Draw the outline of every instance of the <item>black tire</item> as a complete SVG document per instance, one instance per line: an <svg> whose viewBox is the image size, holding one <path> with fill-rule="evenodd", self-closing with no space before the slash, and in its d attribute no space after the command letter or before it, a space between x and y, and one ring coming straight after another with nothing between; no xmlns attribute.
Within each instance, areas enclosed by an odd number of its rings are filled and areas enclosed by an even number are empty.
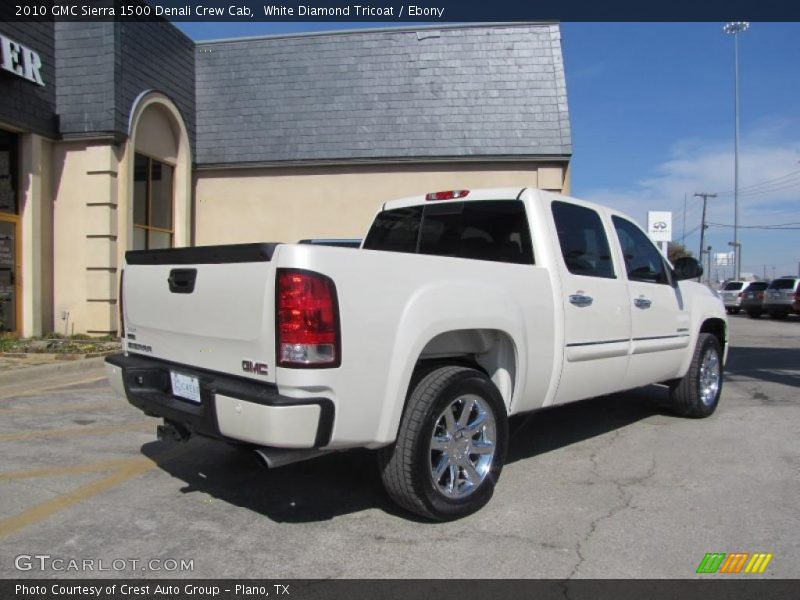
<svg viewBox="0 0 800 600"><path fill-rule="evenodd" d="M713 414L718 405L723 383L722 370L722 351L718 339L713 335L706 333L700 333L698 338L690 366L685 376L672 384L670 391L670 398L672 407L675 412L682 416L694 418L704 418ZM719 371L719 379L716 394L708 402L704 402L701 392L701 363L708 352L715 352Z"/></svg>
<svg viewBox="0 0 800 600"><path fill-rule="evenodd" d="M731 310L732 314L737 315L740 313L741 309L739 308L734 308L732 309Z"/></svg>
<svg viewBox="0 0 800 600"><path fill-rule="evenodd" d="M788 313L783 311L771 311L770 310L769 315L772 319L778 320L782 320L787 318L788 317Z"/></svg>
<svg viewBox="0 0 800 600"><path fill-rule="evenodd" d="M429 519L442 521L460 518L477 511L489 501L504 464L508 441L508 425L506 409L502 397L493 383L481 371L459 366L445 366L433 370L420 379L410 392L395 443L379 451L379 464L385 489L394 501L403 508ZM438 422L446 408L465 395L477 396L494 417L494 453L481 482L466 497L452 498L437 490L431 471L431 440Z"/></svg>
<svg viewBox="0 0 800 600"><path fill-rule="evenodd" d="M761 311L748 311L747 313L750 318L758 319L762 315Z"/></svg>

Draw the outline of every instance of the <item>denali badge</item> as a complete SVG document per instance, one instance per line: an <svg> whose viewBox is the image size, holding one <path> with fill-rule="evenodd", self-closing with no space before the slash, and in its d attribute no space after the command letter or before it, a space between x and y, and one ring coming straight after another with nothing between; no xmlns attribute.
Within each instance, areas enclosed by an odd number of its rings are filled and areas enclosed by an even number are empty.
<svg viewBox="0 0 800 600"><path fill-rule="evenodd" d="M149 345L142 344L129 341L127 345L129 350L134 350L142 352L152 353L152 347Z"/></svg>
<svg viewBox="0 0 800 600"><path fill-rule="evenodd" d="M248 360L242 360L242 370L245 372L264 376L268 376L268 366L264 363Z"/></svg>

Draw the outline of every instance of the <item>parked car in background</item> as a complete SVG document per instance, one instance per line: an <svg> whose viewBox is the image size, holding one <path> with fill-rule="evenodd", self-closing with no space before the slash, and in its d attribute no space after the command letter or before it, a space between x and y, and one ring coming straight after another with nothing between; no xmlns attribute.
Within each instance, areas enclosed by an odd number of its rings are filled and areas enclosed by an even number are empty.
<svg viewBox="0 0 800 600"><path fill-rule="evenodd" d="M800 278L794 277L782 277L772 281L769 285L765 293L763 310L769 314L771 318L778 319L786 318L793 310L795 302L795 295L798 290L798 285L800 282Z"/></svg>
<svg viewBox="0 0 800 600"><path fill-rule="evenodd" d="M758 318L762 315L764 311L763 307L765 292L769 284L767 281L752 282L742 294L740 306L741 310L745 311L751 318Z"/></svg>
<svg viewBox="0 0 800 600"><path fill-rule="evenodd" d="M750 282L742 281L728 281L723 287L720 293L726 310L729 313L738 314L741 309L741 304L744 292L748 289Z"/></svg>

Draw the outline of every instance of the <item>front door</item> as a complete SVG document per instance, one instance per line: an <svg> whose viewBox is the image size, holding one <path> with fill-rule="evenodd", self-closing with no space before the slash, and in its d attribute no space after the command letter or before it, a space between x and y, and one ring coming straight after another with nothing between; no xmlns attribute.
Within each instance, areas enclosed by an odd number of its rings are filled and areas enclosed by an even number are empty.
<svg viewBox="0 0 800 600"><path fill-rule="evenodd" d="M15 217L0 214L0 332L18 332L19 272L17 245L17 223Z"/></svg>
<svg viewBox="0 0 800 600"><path fill-rule="evenodd" d="M628 280L632 338L630 362L625 381L625 388L633 388L655 381L670 379L674 377L684 358L690 339L690 318L679 289L674 283L669 269L663 257L645 233L634 222L615 214L612 219L623 258Z"/></svg>

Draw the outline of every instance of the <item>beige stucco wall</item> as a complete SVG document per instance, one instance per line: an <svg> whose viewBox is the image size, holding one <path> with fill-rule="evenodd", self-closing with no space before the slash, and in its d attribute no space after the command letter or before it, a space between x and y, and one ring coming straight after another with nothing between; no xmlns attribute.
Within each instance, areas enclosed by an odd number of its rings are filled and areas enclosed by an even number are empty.
<svg viewBox="0 0 800 600"><path fill-rule="evenodd" d="M53 306L56 332L68 333L77 332L106 333L112 331L111 323L115 322L116 289L117 190L118 150L116 146L108 143L76 142L57 142L53 149L54 225L53 229L54 295Z"/></svg>
<svg viewBox="0 0 800 600"><path fill-rule="evenodd" d="M134 110L132 136L122 145L98 141L54 143L51 151L53 212L52 227L53 301L48 311L58 333L114 334L117 329L118 278L125 251L131 247L132 215L133 157L136 150L175 165L175 238L178 245L188 245L190 238L191 191L191 159L186 131L175 107L159 93L145 96Z"/></svg>
<svg viewBox="0 0 800 600"><path fill-rule="evenodd" d="M565 178L563 164L511 163L446 163L280 168L240 169L198 172L196 176L196 245L265 241L295 242L304 238L349 237L362 238L382 202L401 197L448 189L517 186L562 191Z"/></svg>

